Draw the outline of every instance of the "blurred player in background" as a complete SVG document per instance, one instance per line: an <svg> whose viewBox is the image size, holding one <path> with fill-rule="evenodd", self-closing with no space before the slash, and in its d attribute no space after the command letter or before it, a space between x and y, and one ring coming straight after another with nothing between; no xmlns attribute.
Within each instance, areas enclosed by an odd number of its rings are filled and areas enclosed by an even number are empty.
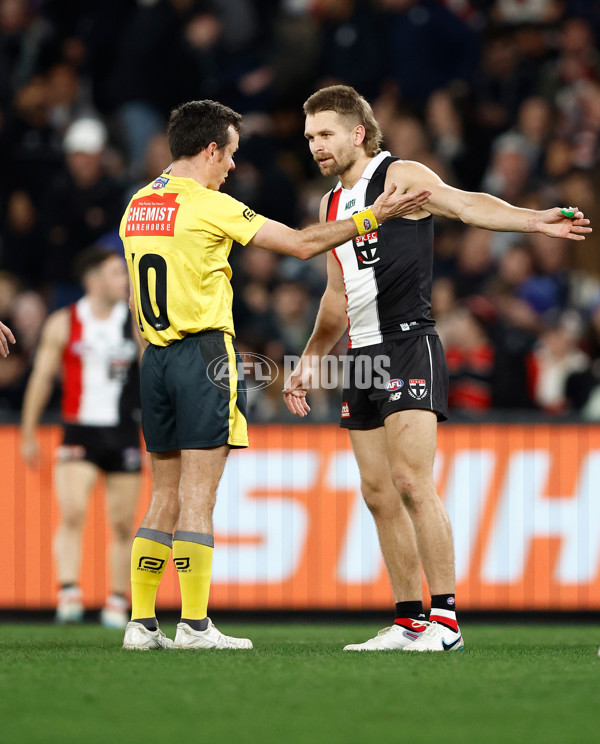
<svg viewBox="0 0 600 744"><path fill-rule="evenodd" d="M112 572L112 590L101 613L101 621L105 626L123 628L128 619L129 559L134 515L139 495L140 477L139 400L138 349L127 301L128 279L125 262L118 253L94 247L82 253L78 261L78 272L85 290L85 296L74 304L53 313L46 322L25 396L22 421L22 456L29 466L38 464L39 454L36 430L58 374L62 377L62 417L64 424L64 439L56 454L55 485L60 508L60 523L55 538L56 571L60 587L56 618L59 623L80 622L83 616L83 599L79 584L82 540L89 496L100 474L105 474L108 513L113 532L111 560Z"/></svg>
<svg viewBox="0 0 600 744"><path fill-rule="evenodd" d="M321 200L320 222L344 220L376 199L393 181L401 192L425 188L431 192L429 202L411 214L347 242L328 255L328 282L313 332L300 363L285 385L284 398L291 412L304 417L310 410L305 399L312 371L310 360L328 354L348 327L350 352L356 366L379 357L389 359L387 386L359 389L352 371L344 388L340 426L348 429L360 472L362 494L373 516L396 603L395 623L364 643L347 645L344 650L454 651L465 647L456 618L453 538L450 522L433 483L433 465L436 447L437 422L447 419L448 376L444 353L430 314L433 253L433 214L462 221L468 224L497 231L539 232L552 237L583 240L590 223L578 209L535 211L517 208L488 194L464 192L444 184L436 174L418 162L402 161L381 150L381 132L368 103L350 86L334 86L318 91L305 102L305 137L323 175L340 177L337 186ZM431 592L431 613L427 622L422 603L421 564Z"/></svg>
<svg viewBox="0 0 600 744"><path fill-rule="evenodd" d="M216 629L207 615L214 543L212 517L217 488L230 449L248 447L245 386L237 371L237 355L233 342L231 270L227 259L234 240L306 259L326 251L389 218L411 212L427 200L428 191L397 197L393 185L370 208L347 220L297 231L265 218L219 190L234 166L234 154L238 147L241 115L214 101L192 101L172 112L167 133L174 163L153 182L135 194L120 224L132 285L131 309L147 344L141 368L142 427L152 461L153 489L151 506L133 543L131 563L132 621L128 624L123 644L126 649L169 649L174 643L160 631L155 615L155 594L172 551L179 579L183 607L174 646L189 649L252 649L251 640L228 637ZM223 388L217 384L215 365L225 364L230 372Z"/></svg>
<svg viewBox="0 0 600 744"><path fill-rule="evenodd" d="M10 352L9 347L8 340L13 344L17 343L16 342L14 336L10 328L4 324L5 323L0 322L0 356L7 357Z"/></svg>

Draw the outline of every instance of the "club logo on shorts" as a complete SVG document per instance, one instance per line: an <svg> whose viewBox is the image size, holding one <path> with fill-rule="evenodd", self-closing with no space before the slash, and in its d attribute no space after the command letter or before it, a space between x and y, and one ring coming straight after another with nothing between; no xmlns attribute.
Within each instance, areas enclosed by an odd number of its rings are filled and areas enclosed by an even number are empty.
<svg viewBox="0 0 600 744"><path fill-rule="evenodd" d="M423 379L409 379L409 388L408 392L413 398L417 400L421 400L427 395L428 391L426 385L426 381Z"/></svg>
<svg viewBox="0 0 600 744"><path fill-rule="evenodd" d="M389 381L386 385L386 390L390 392L396 391L402 388L404 384L403 380L398 378L394 378L389 380Z"/></svg>
<svg viewBox="0 0 600 744"><path fill-rule="evenodd" d="M348 418L350 417L350 413L349 406L347 402L343 402L342 404L341 415L342 418Z"/></svg>
<svg viewBox="0 0 600 744"><path fill-rule="evenodd" d="M144 556L139 559L138 570L155 573L160 572L165 564L165 560L147 556Z"/></svg>
<svg viewBox="0 0 600 744"><path fill-rule="evenodd" d="M190 570L190 557L180 558L174 559L175 568L179 572L186 572Z"/></svg>
<svg viewBox="0 0 600 744"><path fill-rule="evenodd" d="M393 393L389 396L388 401L388 402L392 402L396 401L400 399L402 395L402 394L403 393L400 391Z"/></svg>

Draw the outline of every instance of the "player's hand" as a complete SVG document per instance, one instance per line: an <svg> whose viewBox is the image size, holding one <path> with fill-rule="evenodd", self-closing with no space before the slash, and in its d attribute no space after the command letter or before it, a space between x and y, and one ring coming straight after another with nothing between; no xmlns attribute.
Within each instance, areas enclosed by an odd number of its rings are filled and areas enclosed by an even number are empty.
<svg viewBox="0 0 600 744"><path fill-rule="evenodd" d="M591 233L590 220L585 218L583 213L576 207L561 208L557 207L541 212L538 224L538 231L551 237L562 238L579 241L585 239L585 235Z"/></svg>
<svg viewBox="0 0 600 744"><path fill-rule="evenodd" d="M376 200L372 206L372 210L379 224L392 219L402 217L418 210L429 201L431 193L428 189L421 189L417 191L400 194L395 183L392 183Z"/></svg>
<svg viewBox="0 0 600 744"><path fill-rule="evenodd" d="M13 344L17 343L16 342L15 338L10 328L1 322L0 323L0 356L7 357L9 353L9 349L8 340Z"/></svg>
<svg viewBox="0 0 600 744"><path fill-rule="evenodd" d="M292 373L284 384L283 395L285 404L292 414L304 417L309 413L311 409L307 402L306 397L310 384L311 371L303 368L302 361Z"/></svg>
<svg viewBox="0 0 600 744"><path fill-rule="evenodd" d="M23 439L21 445L21 456L27 465L32 468L36 468L40 462L40 450L38 441L34 438Z"/></svg>

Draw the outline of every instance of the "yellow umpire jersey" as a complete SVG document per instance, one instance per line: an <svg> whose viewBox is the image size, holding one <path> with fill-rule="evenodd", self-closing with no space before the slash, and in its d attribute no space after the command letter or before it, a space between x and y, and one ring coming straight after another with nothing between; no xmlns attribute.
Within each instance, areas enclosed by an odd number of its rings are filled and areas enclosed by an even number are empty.
<svg viewBox="0 0 600 744"><path fill-rule="evenodd" d="M228 258L234 239L245 246L267 220L228 195L204 187L191 178L173 177L166 172L134 195L125 212L120 228L133 289L137 319L143 337L153 345L165 346L190 334L208 330L220 330L235 336L232 315L233 292L230 282L232 273Z"/></svg>

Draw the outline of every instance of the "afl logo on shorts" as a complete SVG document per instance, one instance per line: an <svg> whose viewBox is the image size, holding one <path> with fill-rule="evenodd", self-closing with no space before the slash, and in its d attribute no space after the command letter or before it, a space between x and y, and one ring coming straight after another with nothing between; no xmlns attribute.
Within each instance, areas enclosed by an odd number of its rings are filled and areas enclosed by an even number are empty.
<svg viewBox="0 0 600 744"><path fill-rule="evenodd" d="M389 381L386 385L386 391L393 392L399 390L403 387L404 383L402 379L394 378Z"/></svg>

